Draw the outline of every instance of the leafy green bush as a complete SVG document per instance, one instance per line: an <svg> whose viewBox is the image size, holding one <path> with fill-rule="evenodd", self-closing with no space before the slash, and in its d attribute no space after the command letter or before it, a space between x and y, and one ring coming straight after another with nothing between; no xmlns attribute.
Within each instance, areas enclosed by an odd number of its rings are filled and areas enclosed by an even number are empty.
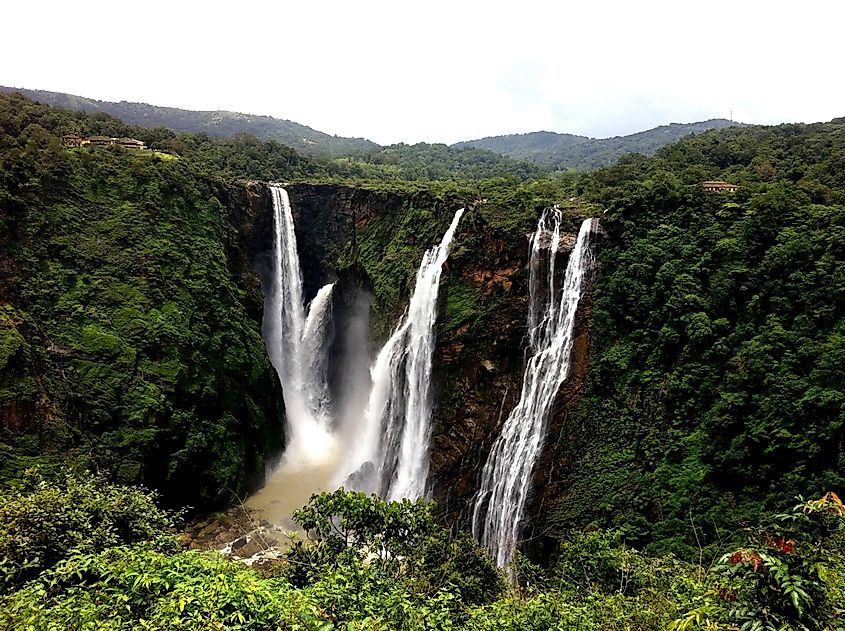
<svg viewBox="0 0 845 631"><path fill-rule="evenodd" d="M662 629L688 609L703 590L705 571L670 555L656 557L646 555L625 545L618 531L570 531L562 541L551 566L544 569L518 555L514 569L522 592L534 599L551 604L568 621L559 628L610 629Z"/></svg>
<svg viewBox="0 0 845 631"><path fill-rule="evenodd" d="M294 519L309 534L310 542L296 541L288 555L290 562L287 576L295 584L304 586L312 583L344 566L361 564L371 559L386 568L398 566L401 558L420 545L434 528L429 507L423 502L386 502L376 496L358 492L348 492L341 488L334 492L312 496L307 506L295 512Z"/></svg>
<svg viewBox="0 0 845 631"><path fill-rule="evenodd" d="M845 558L845 506L832 494L777 517L767 529L754 531L748 546L730 554L712 571L667 556L651 557L622 544L618 532L569 532L552 567L543 569L521 558L516 565L522 586L505 589L502 575L468 534L453 538L431 520L431 504L409 501L390 503L373 496L341 490L316 496L296 516L310 531L312 542L299 544L289 552L277 576L267 577L216 552L179 551L170 535L172 518L158 510L147 492L107 484L94 476L69 474L53 482L29 473L26 488L4 492L0 520L0 548L8 591L0 594L0 629L182 629L193 630L220 629L385 630L456 629L508 631L571 629L603 631L694 630L778 629L841 629ZM38 566L15 554L22 550L34 551Z"/></svg>
<svg viewBox="0 0 845 631"><path fill-rule="evenodd" d="M720 596L731 603L730 616L745 629L770 629L793 628L806 630L826 628L831 625L835 628L845 628L845 562L845 507L835 493L829 493L818 500L800 503L789 513L778 515L767 528L750 531L747 545L723 556L714 571L724 579L720 585Z"/></svg>
<svg viewBox="0 0 845 631"><path fill-rule="evenodd" d="M111 548L98 554L78 554L66 559L44 575L3 600L0 609L0 629L105 629L112 630L143 629L151 630L180 629L203 631L211 629L292 629L325 630L333 628L309 594L293 589L283 580L261 578L253 571L238 563L226 560L217 553L183 552L167 555L148 543Z"/></svg>
<svg viewBox="0 0 845 631"><path fill-rule="evenodd" d="M174 547L172 536L175 516L156 508L155 496L138 489L110 484L94 475L67 472L56 480L47 480L35 470L29 470L19 488L0 490L0 589L11 590L71 555L98 552L118 545L146 541L154 542L165 549Z"/></svg>
<svg viewBox="0 0 845 631"><path fill-rule="evenodd" d="M296 512L294 518L315 541L307 543L297 542L288 554L287 576L295 585L309 585L344 571L360 580L393 582L402 581L416 598L435 598L438 593L448 591L457 595L467 604L478 604L494 600L504 589L503 577L486 554L472 538L464 534L452 539L447 531L434 523L432 516L433 504L420 501L387 502L374 495L340 490L313 496L306 507Z"/></svg>

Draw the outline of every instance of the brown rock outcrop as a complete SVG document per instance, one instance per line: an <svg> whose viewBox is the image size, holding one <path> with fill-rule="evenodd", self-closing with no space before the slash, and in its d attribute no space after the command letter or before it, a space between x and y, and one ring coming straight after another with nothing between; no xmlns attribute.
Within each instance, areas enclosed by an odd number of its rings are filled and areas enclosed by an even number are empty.
<svg viewBox="0 0 845 631"><path fill-rule="evenodd" d="M511 294L499 306L487 329L471 341L462 337L463 329L443 334L440 345L440 362L454 366L444 383L432 447L431 482L441 521L454 528L469 529L474 496L477 491L484 462L504 420L518 401L525 363L526 325L528 302L527 276L522 273L528 265L528 239L517 247L507 243L487 243L484 250L493 254L487 265L479 259L464 267L460 278L475 285L486 295L495 290ZM534 491L529 499L526 514L530 515L531 528L525 532L525 538L532 540L544 531L550 508L562 490L560 476L561 464L567 460L566 439L560 435L567 413L577 405L588 369L589 323L592 306L591 294L589 286L577 312L571 373L561 388L547 426L543 451L534 471ZM576 234L563 234L561 240L557 269L564 270L576 238ZM466 341L466 350L455 359L456 339ZM529 546L529 552L538 552L538 546ZM510 286L498 279L508 280Z"/></svg>

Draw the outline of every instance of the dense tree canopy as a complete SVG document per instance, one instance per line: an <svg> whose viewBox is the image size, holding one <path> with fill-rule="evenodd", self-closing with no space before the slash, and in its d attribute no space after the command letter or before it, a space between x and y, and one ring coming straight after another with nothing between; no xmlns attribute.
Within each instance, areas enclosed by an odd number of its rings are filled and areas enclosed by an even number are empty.
<svg viewBox="0 0 845 631"><path fill-rule="evenodd" d="M230 139L131 127L103 114L84 115L37 105L17 96L0 96L0 510L2 602L0 625L23 620L34 628L60 628L73 619L104 628L215 626L328 628L728 628L729 623L803 629L841 626L842 581L845 462L845 124L784 125L710 131L662 149L652 159L633 154L594 174L550 179L520 163L438 145L396 146L362 157L314 160L275 142L243 136ZM509 590L474 542L436 527L427 504L393 504L343 491L315 498L297 517L318 542L293 547L277 577L263 578L214 554L175 551L170 518L140 491L107 485L139 482L161 489L170 502L205 506L226 501L260 477L267 456L281 446L283 415L278 382L262 344L254 301L241 284L243 257L225 207L227 181L245 178L280 180L367 178L370 190L406 190L390 215L361 222L355 255L386 302L398 309L416 260L449 219L439 201L469 200L468 238L452 252L456 266L489 235L523 240L542 206L562 202L590 215L605 209L599 271L592 295L590 367L580 401L568 414L560 446L566 490L555 501L552 531L558 550L541 568L519 558L515 570L522 587ZM461 326L474 333L490 326L499 303L458 282L445 298L443 334ZM139 137L156 151L134 152L117 147L63 149L60 137L67 132ZM69 463L100 472L101 478L55 476L56 467ZM719 178L740 185L734 194L706 193L700 183ZM821 498L774 517L796 495ZM31 464L42 464L44 480L21 474ZM31 537L27 530L44 526L47 537Z"/></svg>
<svg viewBox="0 0 845 631"><path fill-rule="evenodd" d="M1 97L0 107L0 218L3 236L0 321L0 405L5 410L0 447L0 474L13 475L33 462L71 457L107 471L123 482L141 482L167 491L171 500L195 505L226 501L262 476L265 456L281 447L283 414L280 408L276 375L268 360L257 322L248 317L244 292L236 285L235 243L222 201L220 184L188 160L167 160L154 154L109 147L65 151L56 135L75 125L76 116L35 105L14 97ZM111 119L102 121L80 115L81 124L116 135L128 131Z"/></svg>
<svg viewBox="0 0 845 631"><path fill-rule="evenodd" d="M845 146L845 127L835 124L721 130L695 137L660 151L654 160L632 158L579 183L583 191L609 208L602 222L609 235L603 246L591 330L594 347L588 389L572 425L577 457L571 466L572 492L560 502L560 524L595 522L625 527L631 540L691 555L697 554L692 522L708 544L716 543L738 524L776 506L779 497L845 489L845 380L841 367L845 352L845 184L840 166ZM705 193L700 181L718 178L741 184L737 194Z"/></svg>

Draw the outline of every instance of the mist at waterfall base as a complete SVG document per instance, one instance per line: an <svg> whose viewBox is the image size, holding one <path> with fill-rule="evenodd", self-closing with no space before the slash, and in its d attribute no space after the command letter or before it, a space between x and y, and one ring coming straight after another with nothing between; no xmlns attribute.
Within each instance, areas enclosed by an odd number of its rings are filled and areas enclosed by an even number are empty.
<svg viewBox="0 0 845 631"><path fill-rule="evenodd" d="M260 516L277 526L292 527L290 516L316 492L341 487L376 493L388 499L417 498L425 495L431 433L432 402L430 389L438 292L442 268L464 209L457 211L440 244L429 249L422 258L408 309L372 363L369 345L369 301L362 295L344 317L343 330L335 326L331 315L335 283L324 285L306 307L291 206L286 190L273 185L274 237L271 271L262 282L265 292L263 333L268 352L282 384L287 420L287 446L279 462L270 470L264 487L245 502L248 508L257 510ZM341 357L331 358L328 350L334 335L342 337L346 351ZM340 362L340 379L333 391L329 384L330 361Z"/></svg>
<svg viewBox="0 0 845 631"><path fill-rule="evenodd" d="M476 497L472 518L473 534L489 551L498 566L506 566L512 558L518 541L533 470L542 449L546 423L556 395L569 373L576 313L585 282L593 267L593 254L590 238L593 220L589 218L582 223L561 283L555 269L561 236L561 212L555 207L544 212L532 237L529 267L529 302L528 325L530 359L524 373L520 399L505 421L483 467L480 488Z"/></svg>

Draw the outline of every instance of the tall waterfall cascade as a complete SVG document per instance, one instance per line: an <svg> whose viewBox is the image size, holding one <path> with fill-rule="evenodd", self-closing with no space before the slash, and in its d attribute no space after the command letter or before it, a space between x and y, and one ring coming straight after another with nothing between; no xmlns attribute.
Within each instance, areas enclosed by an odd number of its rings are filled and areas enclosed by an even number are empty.
<svg viewBox="0 0 845 631"><path fill-rule="evenodd" d="M448 257L452 240L464 210L459 208L439 245L430 248L425 254L418 270L414 289L407 311L377 356L371 370L372 385L364 416L363 428L347 459L344 474L350 486L379 494L390 500L421 498L425 493L429 464L432 407L431 382L438 294L443 265Z"/></svg>
<svg viewBox="0 0 845 631"><path fill-rule="evenodd" d="M332 447L330 400L327 375L327 334L331 321L331 298L334 285L328 284L322 287L308 306L304 304L301 273L292 213L287 190L273 185L271 191L273 200L274 220L273 284L266 308L265 336L271 360L279 375L282 384L288 423L289 445L285 455L290 459L312 460L321 458Z"/></svg>
<svg viewBox="0 0 845 631"><path fill-rule="evenodd" d="M575 245L569 257L562 284L556 279L555 260L560 246L561 232L561 212L554 207L544 212L532 237L529 267L529 293L528 332L530 357L524 374L520 399L505 421L482 470L481 485L473 507L472 526L474 535L489 551L497 565L506 566L512 558L519 536L534 467L541 452L546 423L556 395L570 372L575 317L586 279L593 269L594 255L590 238L593 220L588 218L581 225Z"/></svg>
<svg viewBox="0 0 845 631"><path fill-rule="evenodd" d="M274 239L272 281L266 288L264 336L268 351L281 381L288 422L288 444L278 469L269 477L267 486L252 498L254 505L268 506L284 502L277 497L293 485L308 486L308 476L319 477L322 491L342 486L376 493L388 499L419 498L425 494L429 464L432 406L431 381L439 287L442 273L463 209L458 210L440 243L426 251L416 275L416 283L407 310L371 365L368 392L361 392L361 411L348 422L338 417L329 382L329 346L332 329L332 283L322 287L308 306L304 304L303 285L291 206L286 190L272 185ZM354 423L354 427L343 427L344 423Z"/></svg>

